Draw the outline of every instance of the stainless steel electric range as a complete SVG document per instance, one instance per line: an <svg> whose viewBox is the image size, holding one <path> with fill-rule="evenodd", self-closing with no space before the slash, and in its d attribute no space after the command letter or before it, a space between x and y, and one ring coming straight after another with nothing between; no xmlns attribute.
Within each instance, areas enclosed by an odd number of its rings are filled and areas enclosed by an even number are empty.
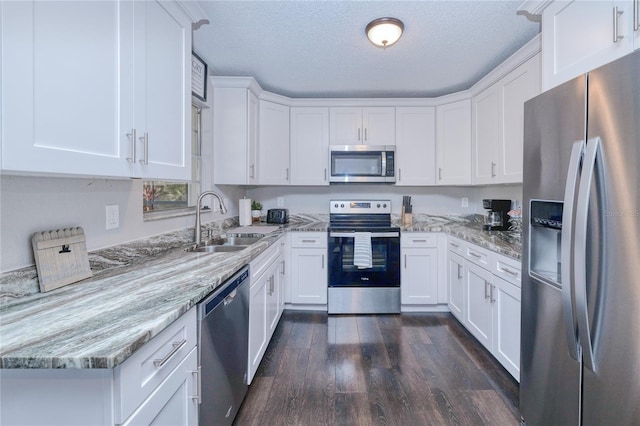
<svg viewBox="0 0 640 426"><path fill-rule="evenodd" d="M400 313L400 228L391 226L391 200L332 200L330 207L330 223L328 239L328 313L334 314Z"/></svg>

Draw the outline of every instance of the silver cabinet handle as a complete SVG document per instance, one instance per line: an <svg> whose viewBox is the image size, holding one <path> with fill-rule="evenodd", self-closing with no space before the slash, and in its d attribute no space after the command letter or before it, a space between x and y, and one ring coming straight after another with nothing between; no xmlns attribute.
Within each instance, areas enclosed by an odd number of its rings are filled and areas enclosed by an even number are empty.
<svg viewBox="0 0 640 426"><path fill-rule="evenodd" d="M488 291L489 284L488 281L485 280L484 283L485 288L484 289L484 297L486 301L489 298Z"/></svg>
<svg viewBox="0 0 640 426"><path fill-rule="evenodd" d="M456 248L459 248L459 244L451 242L450 241L450 245Z"/></svg>
<svg viewBox="0 0 640 426"><path fill-rule="evenodd" d="M327 168L324 168L324 181L328 180L327 179Z"/></svg>
<svg viewBox="0 0 640 426"><path fill-rule="evenodd" d="M481 259L482 257L482 256L473 252L469 252L470 255L478 259Z"/></svg>
<svg viewBox="0 0 640 426"><path fill-rule="evenodd" d="M127 161L131 163L135 163L136 161L136 145L137 141L136 134L136 129L132 127L131 133L127 133L126 136L130 138L132 143L131 153L131 157L127 157Z"/></svg>
<svg viewBox="0 0 640 426"><path fill-rule="evenodd" d="M572 264L573 260L572 254L574 242L573 237L573 226L575 203L575 194L578 184L578 182L585 143L584 141L577 141L573 143L570 159L565 187L562 219L563 227L561 237L561 278L562 286L561 293L564 327L565 325L565 333L569 354L574 360L579 360L577 330L577 320L574 314L573 288L575 287Z"/></svg>
<svg viewBox="0 0 640 426"><path fill-rule="evenodd" d="M358 141L362 140L361 139L361 130L362 129L358 128Z"/></svg>
<svg viewBox="0 0 640 426"><path fill-rule="evenodd" d="M143 157L140 161L140 163L144 165L148 165L148 134L146 131L143 136L143 137L138 138L142 141L143 145Z"/></svg>
<svg viewBox="0 0 640 426"><path fill-rule="evenodd" d="M441 180L442 180L442 168L438 168L438 179Z"/></svg>
<svg viewBox="0 0 640 426"><path fill-rule="evenodd" d="M495 303L494 292L495 286L491 284L489 285L490 289L490 303Z"/></svg>
<svg viewBox="0 0 640 426"><path fill-rule="evenodd" d="M365 128L364 131L364 140L367 141L368 139L368 135L367 128Z"/></svg>
<svg viewBox="0 0 640 426"><path fill-rule="evenodd" d="M286 168L286 180L289 181L289 168Z"/></svg>
<svg viewBox="0 0 640 426"><path fill-rule="evenodd" d="M496 177L495 169L496 163L492 162L491 163L491 176L492 178Z"/></svg>
<svg viewBox="0 0 640 426"><path fill-rule="evenodd" d="M404 268L407 269L407 256L405 253L404 258Z"/></svg>
<svg viewBox="0 0 640 426"><path fill-rule="evenodd" d="M637 32L640 27L640 22L639 24L640 19L638 17L638 12L640 8L638 4L640 0L633 0L633 30Z"/></svg>
<svg viewBox="0 0 640 426"><path fill-rule="evenodd" d="M462 279L463 278L461 273L462 269L462 265L461 264L457 264L458 275L458 279Z"/></svg>
<svg viewBox="0 0 640 426"><path fill-rule="evenodd" d="M286 274L285 269L285 261L284 258L281 262L281 275L285 275Z"/></svg>
<svg viewBox="0 0 640 426"><path fill-rule="evenodd" d="M324 269L325 268L324 264L325 266L325 258L324 253L321 258L322 259L321 262L321 269Z"/></svg>
<svg viewBox="0 0 640 426"><path fill-rule="evenodd" d="M401 168L399 168L398 171L398 181L401 181L402 180L401 175Z"/></svg>
<svg viewBox="0 0 640 426"><path fill-rule="evenodd" d="M625 12L623 11L618 9L618 6L614 6L613 9L613 42L616 43L620 40L624 38L624 36L620 35L619 34L619 26L618 22L619 20L619 16L623 14Z"/></svg>
<svg viewBox="0 0 640 426"><path fill-rule="evenodd" d="M199 403L201 403L201 379L200 381L201 373L201 367L197 367L199 368L196 370L190 370L191 374L195 375L196 381L196 394L190 397L191 399L195 400Z"/></svg>
<svg viewBox="0 0 640 426"><path fill-rule="evenodd" d="M251 165L250 168L250 175L249 177L253 179L254 177L255 179L255 165Z"/></svg>
<svg viewBox="0 0 640 426"><path fill-rule="evenodd" d="M300 241L303 243L316 243L316 240L310 239L304 239Z"/></svg>
<svg viewBox="0 0 640 426"><path fill-rule="evenodd" d="M425 239L413 239L412 242L415 243L425 243L428 241Z"/></svg>
<svg viewBox="0 0 640 426"><path fill-rule="evenodd" d="M172 349L166 356L161 359L157 359L153 361L154 366L158 368L160 368L165 364L186 344L187 340L183 339L182 341L172 343L173 348Z"/></svg>
<svg viewBox="0 0 640 426"><path fill-rule="evenodd" d="M502 266L499 270L515 277L519 276L518 275L518 273L507 268L503 267Z"/></svg>
<svg viewBox="0 0 640 426"><path fill-rule="evenodd" d="M590 139L587 143L583 162L577 201L575 208L576 212L575 218L574 263L575 293L576 313L584 363L591 371L596 372L596 363L592 343L592 335L589 322L589 313L587 295L587 234L587 223L592 183L594 179L595 169L598 164L596 159L601 157L600 147L601 143L600 138ZM590 259L599 263L597 259ZM603 285L599 281L597 285Z"/></svg>

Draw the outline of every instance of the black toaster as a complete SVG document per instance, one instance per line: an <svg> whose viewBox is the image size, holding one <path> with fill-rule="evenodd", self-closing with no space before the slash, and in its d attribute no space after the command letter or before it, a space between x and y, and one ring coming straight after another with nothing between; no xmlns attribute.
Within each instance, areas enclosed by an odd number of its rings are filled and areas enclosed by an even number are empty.
<svg viewBox="0 0 640 426"><path fill-rule="evenodd" d="M289 214L287 209L277 208L279 209L269 209L267 212L267 223L276 224L285 224L289 222Z"/></svg>

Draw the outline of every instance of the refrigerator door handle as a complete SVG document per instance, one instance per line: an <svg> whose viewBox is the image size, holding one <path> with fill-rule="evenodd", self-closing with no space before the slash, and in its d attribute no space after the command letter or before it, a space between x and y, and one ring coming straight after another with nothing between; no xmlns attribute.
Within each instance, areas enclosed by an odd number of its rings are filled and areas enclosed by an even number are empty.
<svg viewBox="0 0 640 426"><path fill-rule="evenodd" d="M576 310L578 327L584 363L591 371L596 372L596 367L589 324L587 300L586 275L587 265L586 261L587 249L587 223L591 189L597 158L601 155L600 148L601 142L600 138L589 139L586 147L582 173L576 207L574 267Z"/></svg>
<svg viewBox="0 0 640 426"><path fill-rule="evenodd" d="M585 142L582 140L573 143L565 188L562 222L561 247L561 262L562 306L566 337L569 353L574 360L578 361L580 356L578 341L577 324L577 320L575 314L573 293L575 288L572 264L572 254L574 250L573 225L576 192L580 175L582 158L584 154Z"/></svg>

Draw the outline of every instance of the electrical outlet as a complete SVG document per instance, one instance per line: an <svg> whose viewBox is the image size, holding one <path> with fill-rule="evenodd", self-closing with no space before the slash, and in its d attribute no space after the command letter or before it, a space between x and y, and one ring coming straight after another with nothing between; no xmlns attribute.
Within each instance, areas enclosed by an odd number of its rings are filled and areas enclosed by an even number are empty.
<svg viewBox="0 0 640 426"><path fill-rule="evenodd" d="M282 197L277 197L277 207L284 207L285 203L284 202L284 198Z"/></svg>
<svg viewBox="0 0 640 426"><path fill-rule="evenodd" d="M119 228L119 205L107 205L105 210L106 212L106 228L107 230Z"/></svg>
<svg viewBox="0 0 640 426"><path fill-rule="evenodd" d="M468 208L468 198L466 197L462 197L461 200L461 207L464 208Z"/></svg>

